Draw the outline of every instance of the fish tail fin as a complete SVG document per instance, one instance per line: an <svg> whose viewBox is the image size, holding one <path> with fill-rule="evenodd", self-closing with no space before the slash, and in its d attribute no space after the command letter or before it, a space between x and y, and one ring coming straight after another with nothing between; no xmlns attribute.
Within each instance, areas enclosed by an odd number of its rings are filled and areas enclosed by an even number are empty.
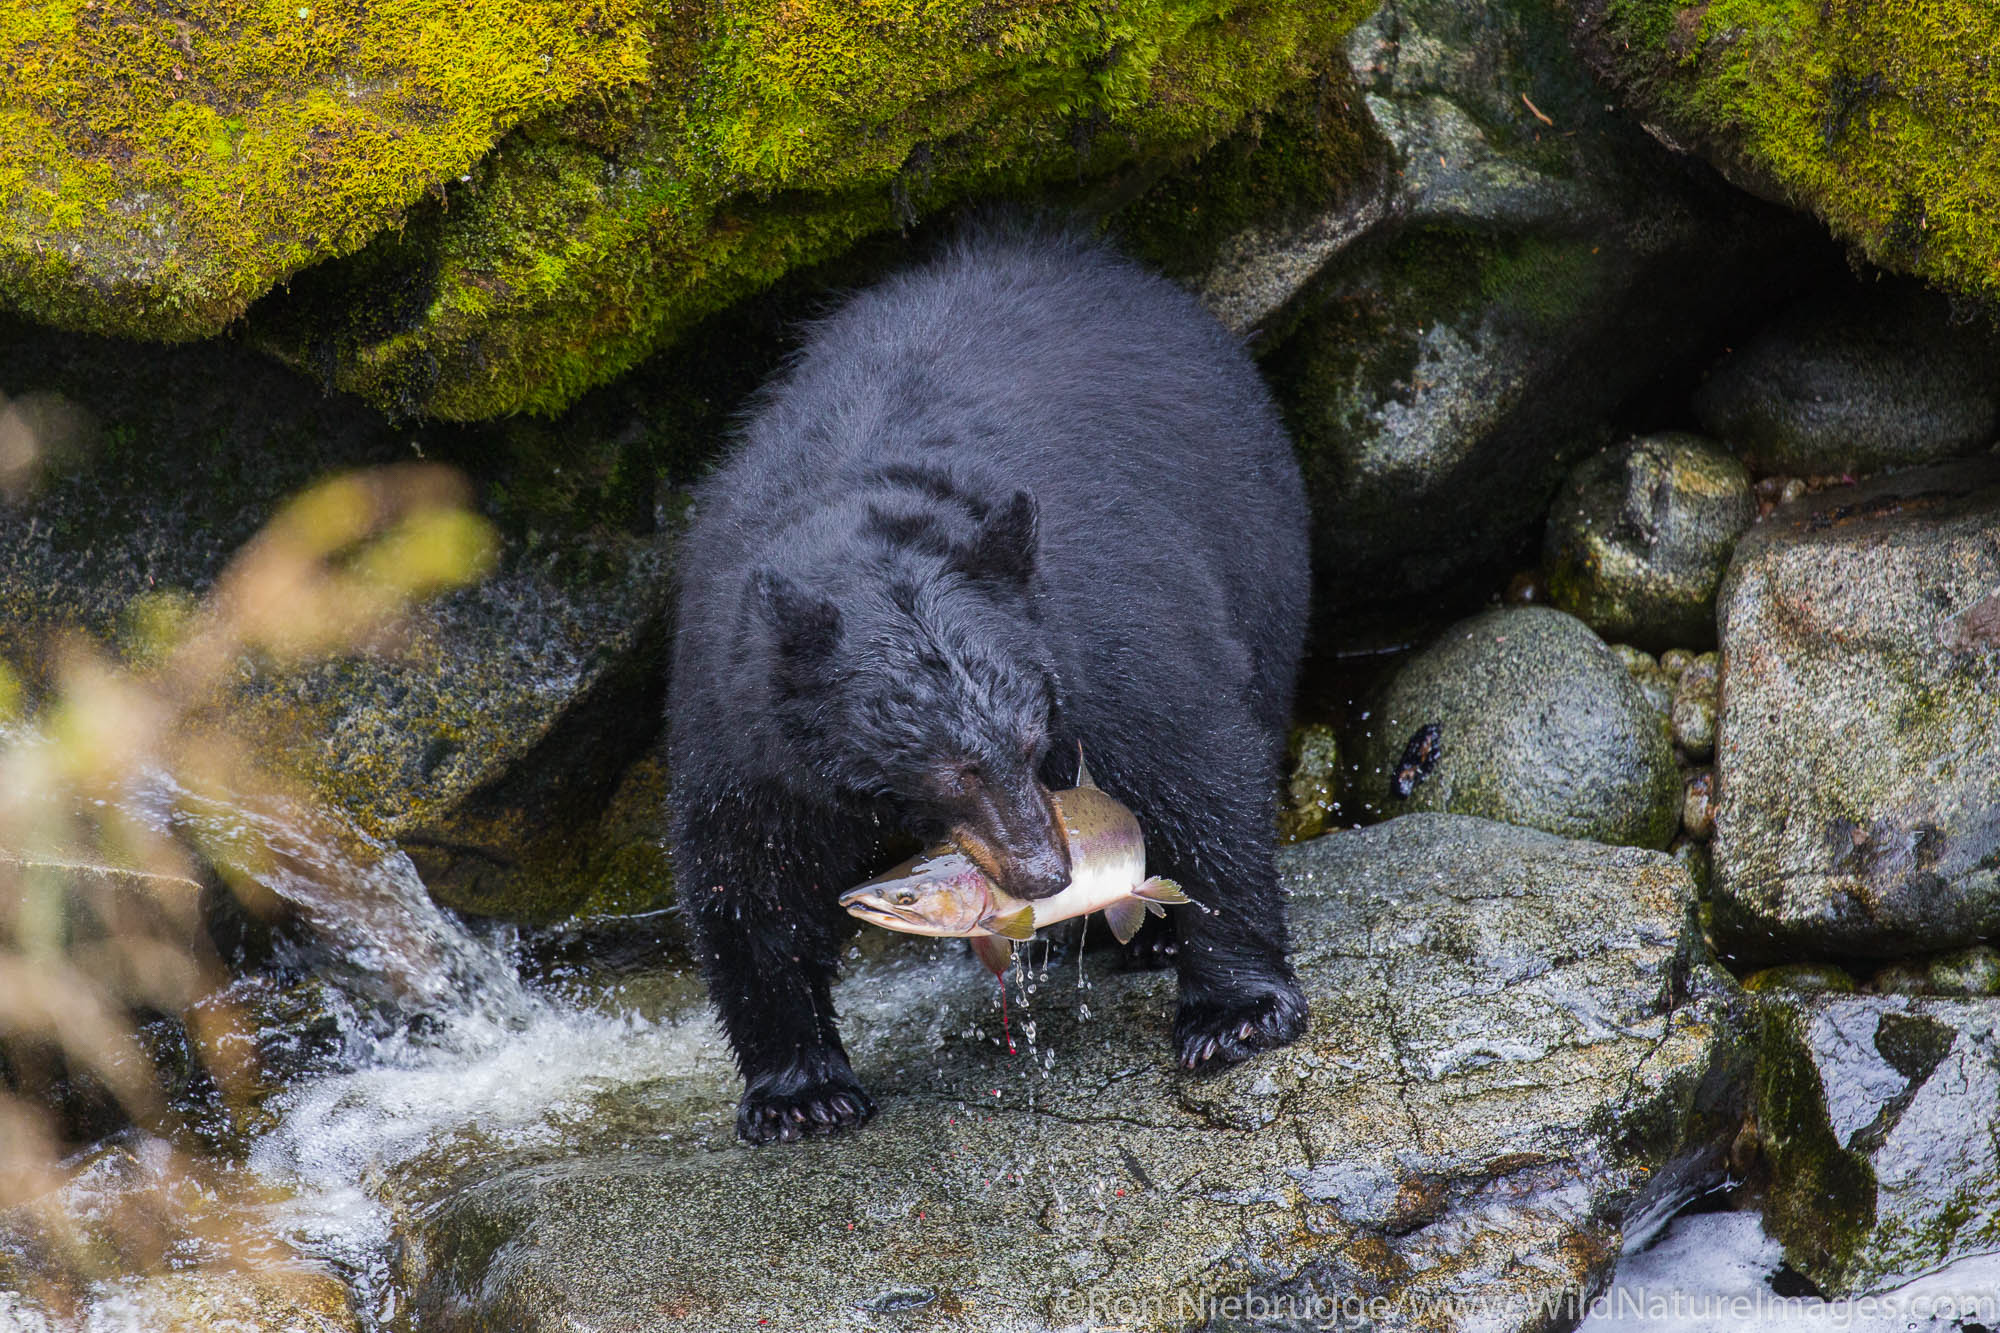
<svg viewBox="0 0 2000 1333"><path fill-rule="evenodd" d="M1187 904L1190 900L1180 885L1171 880L1156 876L1146 880L1132 890L1134 897L1153 903L1178 905Z"/></svg>
<svg viewBox="0 0 2000 1333"><path fill-rule="evenodd" d="M1146 904L1140 899L1127 897L1110 904L1103 909L1103 913L1114 936L1120 944L1128 943L1137 933L1143 924L1146 916Z"/></svg>
<svg viewBox="0 0 2000 1333"><path fill-rule="evenodd" d="M994 934L1015 941L1026 941L1034 936L1035 926L1033 908L1029 903L1021 903L1015 907L988 915L979 923Z"/></svg>
<svg viewBox="0 0 2000 1333"><path fill-rule="evenodd" d="M1013 946L1011 941L1003 937L992 935L971 936L969 942L976 957L995 975L1003 975L1011 962Z"/></svg>

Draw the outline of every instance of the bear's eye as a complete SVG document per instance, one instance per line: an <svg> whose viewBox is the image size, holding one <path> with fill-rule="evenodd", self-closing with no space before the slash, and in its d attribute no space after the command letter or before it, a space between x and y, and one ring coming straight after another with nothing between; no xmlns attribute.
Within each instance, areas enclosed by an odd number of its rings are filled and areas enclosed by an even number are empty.
<svg viewBox="0 0 2000 1333"><path fill-rule="evenodd" d="M982 771L976 763L967 763L944 768L936 772L934 779L937 788L945 797L954 798L965 796L969 790L983 780Z"/></svg>

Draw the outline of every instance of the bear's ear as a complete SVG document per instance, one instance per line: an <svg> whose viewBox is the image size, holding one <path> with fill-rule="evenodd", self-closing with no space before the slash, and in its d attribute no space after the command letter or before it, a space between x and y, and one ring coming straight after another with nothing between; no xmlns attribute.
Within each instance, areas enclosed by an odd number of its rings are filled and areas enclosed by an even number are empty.
<svg viewBox="0 0 2000 1333"><path fill-rule="evenodd" d="M1007 503L988 515L974 541L959 551L953 564L968 578L1026 585L1034 573L1038 543L1036 503L1027 491L1016 491Z"/></svg>
<svg viewBox="0 0 2000 1333"><path fill-rule="evenodd" d="M759 612L772 630L780 658L779 671L782 679L796 685L826 660L837 645L841 628L840 610L831 600L804 587L772 568L759 568L752 576L752 590Z"/></svg>

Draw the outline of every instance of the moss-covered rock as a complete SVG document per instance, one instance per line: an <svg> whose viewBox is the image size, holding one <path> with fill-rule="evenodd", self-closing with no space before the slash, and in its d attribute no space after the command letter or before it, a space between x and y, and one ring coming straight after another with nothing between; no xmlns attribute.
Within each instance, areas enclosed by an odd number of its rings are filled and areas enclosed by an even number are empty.
<svg viewBox="0 0 2000 1333"><path fill-rule="evenodd" d="M1576 618L1543 606L1491 611L1454 626L1397 670L1365 724L1354 794L1377 816L1432 810L1477 815L1578 838L1664 849L1680 822L1682 791L1664 717L1649 704L1626 667Z"/></svg>
<svg viewBox="0 0 2000 1333"><path fill-rule="evenodd" d="M2000 578L1992 531L2000 515L2000 465L1982 460L1897 473L1865 485L1811 493L1752 528L1741 543L1719 599L1724 675L1715 757L1720 789L1714 843L1718 943L1746 958L1891 957L1962 947L2000 932L2000 821L1995 820L1992 775L2000 759L2000 618L1981 613Z"/></svg>
<svg viewBox="0 0 2000 1333"><path fill-rule="evenodd" d="M1339 814L1341 770L1337 737L1333 728L1322 723L1296 727L1289 744L1290 774L1278 815L1280 841L1286 843L1301 841L1327 832Z"/></svg>
<svg viewBox="0 0 2000 1333"><path fill-rule="evenodd" d="M1983 298L2000 297L2000 117L1991 60L2000 43L2000 11L1985 0L1941 0L1923 5L1824 4L1817 0L1577 0L1578 33L1588 55L1663 138L1704 152L1734 178L1760 192L1810 209L1871 262Z"/></svg>
<svg viewBox="0 0 2000 1333"><path fill-rule="evenodd" d="M9 323L0 326L0 391L65 403L80 424L0 508L0 657L24 669L33 690L58 630L76 629L142 669L238 550L289 497L330 472L424 455L474 464L500 551L490 578L427 603L406 620L397 649L294 662L245 654L209 706L276 771L300 778L374 835L407 840L421 856L449 835L456 855L518 865L540 838L602 832L575 872L512 898L483 894L480 911L538 918L617 903L636 911L665 905L666 875L646 894L628 857L649 845L633 820L601 824L627 767L646 753L664 725L666 606L677 493L660 489L647 438L625 432L614 402L574 413L559 441L530 426L406 433L351 399L326 400L295 374L228 343L154 349ZM471 822L496 791L528 794L520 820Z"/></svg>
<svg viewBox="0 0 2000 1333"><path fill-rule="evenodd" d="M640 0L465 0L459 3L260 0L193 0L164 15L143 0L7 6L0 23L0 296L27 313L65 327L170 339L215 334L275 283L317 260L354 251L429 191L469 170L511 125L640 82L649 72L651 17Z"/></svg>
<svg viewBox="0 0 2000 1333"><path fill-rule="evenodd" d="M1787 1261L1831 1297L1866 1291L2000 1246L2000 1154L1995 1148L2000 1127L2000 1052L1994 1039L2000 1006L1990 1000L1927 1000L1896 996L1766 994L1758 996L1763 1015L1755 1080L1757 1121L1771 1174L1764 1224L1784 1244Z"/></svg>
<svg viewBox="0 0 2000 1333"><path fill-rule="evenodd" d="M997 9L979 4L848 6L768 0L746 5L607 0L582 7L524 0L279 3L274 0L204 0L173 25L148 20L141 0L43 7L0 25L0 62L13 77L0 128L0 294L38 317L80 328L171 338L214 333L253 300L317 261L339 260L261 306L251 323L260 341L390 409L463 419L561 407L714 311L792 269L953 201L1173 160L1216 141L1321 66L1364 2L1299 7L1266 0L1150 0L1114 10L1063 0Z"/></svg>

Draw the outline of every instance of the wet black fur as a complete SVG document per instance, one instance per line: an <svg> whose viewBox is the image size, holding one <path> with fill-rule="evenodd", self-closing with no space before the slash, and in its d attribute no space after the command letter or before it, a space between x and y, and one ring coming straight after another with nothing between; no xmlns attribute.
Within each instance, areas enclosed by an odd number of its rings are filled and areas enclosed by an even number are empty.
<svg viewBox="0 0 2000 1333"><path fill-rule="evenodd" d="M702 490L685 545L671 700L677 881L703 970L747 1083L738 1130L752 1142L839 1129L873 1113L840 1044L829 995L844 920L836 903L892 825L929 838L950 825L965 782L1018 792L1035 772L1053 790L1070 784L1080 740L1099 784L1134 808L1145 828L1149 871L1176 879L1200 906L1180 909L1172 959L1181 981L1176 1050L1190 1068L1286 1043L1305 1028L1305 1006L1292 979L1273 855L1274 795L1308 605L1307 511L1289 442L1249 356L1188 295L1094 242L1045 229L970 230L935 259L863 292L811 328L799 356L754 403L733 454Z"/></svg>

